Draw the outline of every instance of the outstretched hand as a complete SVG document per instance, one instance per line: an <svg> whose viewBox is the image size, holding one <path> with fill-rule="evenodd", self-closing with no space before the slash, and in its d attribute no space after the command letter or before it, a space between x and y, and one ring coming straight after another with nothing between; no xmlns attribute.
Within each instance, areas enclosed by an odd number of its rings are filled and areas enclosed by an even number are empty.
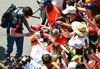
<svg viewBox="0 0 100 69"><path fill-rule="evenodd" d="M57 21L57 24L62 25L64 23L61 21Z"/></svg>

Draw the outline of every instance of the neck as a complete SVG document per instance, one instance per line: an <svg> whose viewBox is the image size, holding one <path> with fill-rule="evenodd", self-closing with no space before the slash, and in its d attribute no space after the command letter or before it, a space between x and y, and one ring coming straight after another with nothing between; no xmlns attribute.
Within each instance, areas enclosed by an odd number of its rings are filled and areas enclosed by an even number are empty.
<svg viewBox="0 0 100 69"><path fill-rule="evenodd" d="M24 14L21 9L20 14L22 16L24 16Z"/></svg>
<svg viewBox="0 0 100 69"><path fill-rule="evenodd" d="M53 64L49 63L51 64L46 64L47 69L48 68Z"/></svg>
<svg viewBox="0 0 100 69"><path fill-rule="evenodd" d="M86 36L80 36L78 35L79 38L82 38Z"/></svg>
<svg viewBox="0 0 100 69"><path fill-rule="evenodd" d="M94 18L91 13L89 13L87 14L89 19L93 19Z"/></svg>

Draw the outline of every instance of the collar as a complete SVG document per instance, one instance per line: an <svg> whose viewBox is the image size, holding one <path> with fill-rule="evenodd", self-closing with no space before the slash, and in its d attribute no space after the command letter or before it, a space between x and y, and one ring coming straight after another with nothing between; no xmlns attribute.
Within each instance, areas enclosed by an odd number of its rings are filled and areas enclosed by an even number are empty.
<svg viewBox="0 0 100 69"><path fill-rule="evenodd" d="M47 68L50 69L53 67L53 63L50 67Z"/></svg>
<svg viewBox="0 0 100 69"><path fill-rule="evenodd" d="M21 17L22 17L20 13L21 9L22 10L21 8L18 12L18 16Z"/></svg>

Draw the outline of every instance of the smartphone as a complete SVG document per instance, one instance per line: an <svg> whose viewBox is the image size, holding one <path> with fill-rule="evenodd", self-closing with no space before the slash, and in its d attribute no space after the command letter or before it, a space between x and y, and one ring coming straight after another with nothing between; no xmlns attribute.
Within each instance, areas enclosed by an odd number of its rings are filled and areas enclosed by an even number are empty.
<svg viewBox="0 0 100 69"><path fill-rule="evenodd" d="M82 55L81 58L81 62L82 64L83 60L84 55Z"/></svg>
<svg viewBox="0 0 100 69"><path fill-rule="evenodd" d="M82 12L80 12L81 17L84 18L84 16Z"/></svg>
<svg viewBox="0 0 100 69"><path fill-rule="evenodd" d="M37 3L39 4L41 3L37 0Z"/></svg>
<svg viewBox="0 0 100 69"><path fill-rule="evenodd" d="M85 39L85 44L87 47L87 39Z"/></svg>
<svg viewBox="0 0 100 69"><path fill-rule="evenodd" d="M88 54L89 54L93 53L91 51L91 47L89 47L87 48Z"/></svg>
<svg viewBox="0 0 100 69"><path fill-rule="evenodd" d="M60 61L61 64L61 57L63 56L60 56L62 55L58 56L58 58Z"/></svg>
<svg viewBox="0 0 100 69"><path fill-rule="evenodd" d="M98 44L97 48L100 53L100 46Z"/></svg>

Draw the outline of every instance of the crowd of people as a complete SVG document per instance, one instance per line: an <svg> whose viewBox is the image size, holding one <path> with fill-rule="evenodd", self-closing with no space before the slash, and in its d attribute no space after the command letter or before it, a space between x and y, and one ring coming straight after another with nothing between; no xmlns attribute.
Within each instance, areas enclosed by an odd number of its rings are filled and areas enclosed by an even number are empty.
<svg viewBox="0 0 100 69"><path fill-rule="evenodd" d="M9 21L7 29L7 47L5 51L5 57L4 61L1 62L0 67L2 69L100 69L100 24L100 1L98 0L41 0L36 2L38 2L38 10L40 10L41 24L34 25L34 23L30 28L27 19L28 18L31 16L32 16L33 12L31 8L29 7L18 8L12 12L9 18ZM22 56L23 49L23 45L24 37L30 37L31 46L33 46L32 49L32 50L29 56ZM16 43L16 53L14 57L11 57L10 55L13 50L13 45L15 41ZM28 30L30 32L28 33L24 33L22 32L23 28L22 24L24 24ZM43 66L41 65L37 62L41 62L45 65Z"/></svg>

